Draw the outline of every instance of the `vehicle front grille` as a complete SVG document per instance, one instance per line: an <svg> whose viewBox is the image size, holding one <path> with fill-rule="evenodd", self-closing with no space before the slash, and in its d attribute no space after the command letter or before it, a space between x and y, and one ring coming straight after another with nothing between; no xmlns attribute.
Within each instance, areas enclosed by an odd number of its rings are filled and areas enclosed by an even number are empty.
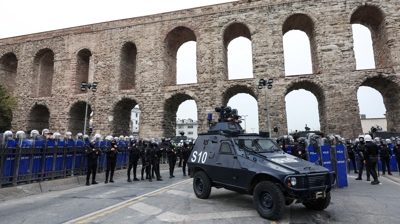
<svg viewBox="0 0 400 224"><path fill-rule="evenodd" d="M303 188L316 187L323 186L326 184L326 180L327 176L325 175L312 175L308 176L304 176L300 178L298 178L298 183L296 187L297 188Z"/></svg>

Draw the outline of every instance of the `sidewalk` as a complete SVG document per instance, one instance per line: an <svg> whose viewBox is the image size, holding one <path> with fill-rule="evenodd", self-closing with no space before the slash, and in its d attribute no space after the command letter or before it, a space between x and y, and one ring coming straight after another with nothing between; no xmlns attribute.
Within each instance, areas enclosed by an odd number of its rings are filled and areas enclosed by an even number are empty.
<svg viewBox="0 0 400 224"><path fill-rule="evenodd" d="M48 180L41 182L37 182L29 184L22 184L17 186L0 188L0 203L5 201L24 197L34 195L45 193L52 191L60 191L77 187L82 186L86 184L86 175L79 176L73 176L65 178L52 180ZM127 169L123 169L119 170L116 170L114 174L115 178L127 178ZM106 171L96 174L96 181L100 183L105 181L105 172ZM160 171L169 169L169 164L167 163L165 164L160 164ZM137 174L140 178L141 168L140 164L137 169ZM177 163L175 167L175 172L182 170L179 168Z"/></svg>

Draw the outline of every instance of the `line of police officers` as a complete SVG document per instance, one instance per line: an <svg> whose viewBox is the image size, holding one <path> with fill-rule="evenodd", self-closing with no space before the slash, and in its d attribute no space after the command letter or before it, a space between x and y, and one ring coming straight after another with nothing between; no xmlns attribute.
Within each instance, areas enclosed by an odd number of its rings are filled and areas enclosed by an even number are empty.
<svg viewBox="0 0 400 224"><path fill-rule="evenodd" d="M390 160L392 157L392 153L389 144L396 142L394 146L394 153L396 157L397 164L400 170L400 138L385 139L375 138L373 141L370 135L360 135L353 144L350 139L346 138L344 142L346 147L348 162L352 162L354 168L354 172L358 174L357 180L362 180L362 176L364 165L366 169L367 181L370 181L371 174L373 178L372 185L376 185L380 183L377 176L376 168L378 161L381 160L383 175L388 171L388 175L392 175L390 168ZM294 134L293 136L294 142L289 143L285 141L284 135L277 139L277 142L285 152L288 145L292 145L292 155L303 159L308 160L307 145L307 138ZM339 136L329 135L325 139L330 145L342 144L342 138ZM323 134L318 132L315 136L319 135L322 140ZM359 170L357 167L356 154L358 157Z"/></svg>
<svg viewBox="0 0 400 224"><path fill-rule="evenodd" d="M129 165L127 171L127 181L132 183L131 172L133 168L133 180L138 182L137 173L138 162L142 162L141 176L141 180L148 179L151 183L153 178L159 181L163 180L160 174L160 165L163 155L168 156L169 170L170 178L174 178L174 169L178 157L183 164L182 168L183 176L186 176L186 164L194 145L192 141L185 141L181 140L181 142L175 146L174 141L170 139L162 138L160 144L154 139L139 139L139 140L132 138L130 141L130 146L128 147L129 157ZM90 185L90 176L92 173L92 184L98 184L95 180L98 158L102 153L100 149L95 147L96 140L94 138L87 147L86 145L85 151L88 161L88 168L86 185ZM108 183L109 172L111 172L110 178L110 182L114 183L113 178L115 166L119 151L118 150L118 146L113 139L110 147L106 148L105 153L107 156L107 167L105 183ZM188 175L190 175L190 171L188 168Z"/></svg>
<svg viewBox="0 0 400 224"><path fill-rule="evenodd" d="M102 141L101 135L97 134L90 140L88 135L83 135L79 132L74 138L71 132L67 132L63 138L59 132L52 133L47 129L43 129L41 134L36 130L32 130L29 137L33 140L58 141L61 140L67 141L71 140L76 141L88 141L90 143L83 148L87 159L87 168L86 185L95 184L99 184L96 180L96 174L98 166L98 159L100 155L105 154L107 158L107 166L105 178L105 183L114 183L113 178L119 152L117 141L127 141L131 143L127 148L129 155L129 165L127 171L127 181L132 183L131 172L133 168L133 180L138 182L137 173L138 162L142 162L141 176L141 180L147 179L151 182L153 178L161 182L162 180L160 173L160 164L163 158L168 157L169 169L170 178L174 178L174 169L178 157L180 163L183 163L182 169L184 177L186 174L186 164L193 148L194 144L191 140L186 141L182 141L176 144L169 138L162 138L159 144L157 138L147 139L137 139L132 136L125 136L115 137L109 136L105 137L106 141L110 142L110 146L102 148L96 146L96 142ZM13 138L13 133L7 130L0 139L2 145L8 140ZM21 140L27 137L23 131L16 132L16 138ZM190 175L190 169L187 174Z"/></svg>

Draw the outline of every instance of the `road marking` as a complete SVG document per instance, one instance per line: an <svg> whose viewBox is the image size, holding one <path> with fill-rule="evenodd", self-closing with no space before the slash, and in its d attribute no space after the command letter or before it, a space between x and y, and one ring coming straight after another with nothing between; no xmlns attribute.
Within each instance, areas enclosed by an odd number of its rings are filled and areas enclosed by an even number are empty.
<svg viewBox="0 0 400 224"><path fill-rule="evenodd" d="M130 208L145 214L148 215L154 215L158 214L162 212L162 209L149 205L142 203L137 203L130 206L128 207Z"/></svg>
<svg viewBox="0 0 400 224"><path fill-rule="evenodd" d="M254 210L243 210L241 211L220 212L210 213L200 213L189 215L181 215L174 213L170 212L166 212L159 215L156 218L162 221L167 222L182 222L201 221L210 220L223 219L227 219L244 217L248 217L259 216L257 212Z"/></svg>
<svg viewBox="0 0 400 224"><path fill-rule="evenodd" d="M165 193L167 193L172 194L178 196L187 197L189 197L194 194L192 193L186 192L184 191L174 190L170 190Z"/></svg>
<svg viewBox="0 0 400 224"><path fill-rule="evenodd" d="M123 208L130 206L146 199L153 196L160 194L159 192L165 192L173 188L190 183L193 179L188 179L159 189L145 194L119 203L100 210L95 212L90 213L86 215L82 216L66 222L64 223L85 223L106 215L110 214Z"/></svg>

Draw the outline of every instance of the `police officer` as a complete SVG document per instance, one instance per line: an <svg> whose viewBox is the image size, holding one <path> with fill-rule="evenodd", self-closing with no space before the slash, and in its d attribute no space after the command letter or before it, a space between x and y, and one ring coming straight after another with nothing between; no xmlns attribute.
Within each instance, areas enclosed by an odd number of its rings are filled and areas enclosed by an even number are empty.
<svg viewBox="0 0 400 224"><path fill-rule="evenodd" d="M355 179L358 180L362 180L362 175L364 167L365 149L365 145L364 136L359 136L358 140L360 141L356 142L355 148L358 155L359 163L359 170L358 177ZM370 174L368 168L366 171L367 179L367 181L370 181Z"/></svg>
<svg viewBox="0 0 400 224"><path fill-rule="evenodd" d="M141 139L139 141L139 154L142 165L141 174L141 180L145 180L144 177L144 173L146 173L146 179L148 179L147 167L146 152L147 144L146 146L145 140Z"/></svg>
<svg viewBox="0 0 400 224"><path fill-rule="evenodd" d="M93 139L88 146L87 144L85 148L85 152L87 159L87 165L88 163L87 170L86 185L88 186L90 185L89 181L91 173L92 175L92 184L98 184L95 179L96 175L97 167L98 164L97 163L98 156L102 155L101 154L101 150L97 148L95 148L95 140Z"/></svg>
<svg viewBox="0 0 400 224"><path fill-rule="evenodd" d="M188 161L192 152L194 145L193 141L189 141L188 153L188 157L187 157L186 161ZM190 169L188 166L188 174L190 177L190 172L191 174Z"/></svg>
<svg viewBox="0 0 400 224"><path fill-rule="evenodd" d="M168 159L169 167L170 178L176 177L172 174L174 173L174 168L176 163L177 157L175 149L173 140L171 140L171 144L170 146L167 150Z"/></svg>
<svg viewBox="0 0 400 224"><path fill-rule="evenodd" d="M378 180L377 174L375 168L377 164L378 160L378 148L376 144L372 142L372 139L370 135L366 135L364 138L366 143L365 146L364 160L363 162L366 166L367 171L371 174L374 180L371 183L372 185L376 185L380 183Z"/></svg>
<svg viewBox="0 0 400 224"><path fill-rule="evenodd" d="M293 155L299 158L301 158L305 160L307 159L307 153L305 148L306 146L306 139L304 138L299 138L298 143L293 146L295 146L293 150Z"/></svg>
<svg viewBox="0 0 400 224"><path fill-rule="evenodd" d="M105 183L108 183L108 178L110 177L110 182L113 183L114 183L113 179L115 167L116 167L116 164L119 151L118 150L118 146L115 140L111 140L110 145L111 146L106 149L105 153L107 156L107 165L106 174ZM111 175L110 172L110 170L111 171ZM110 176L109 175L110 173Z"/></svg>
<svg viewBox="0 0 400 224"><path fill-rule="evenodd" d="M186 165L190 155L189 142L185 141L183 145L181 155L182 153L182 166L183 176L186 176Z"/></svg>
<svg viewBox="0 0 400 224"><path fill-rule="evenodd" d="M380 151L380 159L382 163L382 171L383 171L382 175L385 175L386 169L387 166L389 176L390 175L392 175L391 171L390 170L390 159L392 158L392 154L391 150L387 144L389 139L383 139L381 140Z"/></svg>
<svg viewBox="0 0 400 224"><path fill-rule="evenodd" d="M151 168L153 168L155 170L156 178L157 176L157 181L162 181L162 180L158 171L157 166L157 150L154 144L156 142L152 141L154 142L150 142L149 146L146 149L146 154L147 170L149 177L149 181L152 182Z"/></svg>
<svg viewBox="0 0 400 224"><path fill-rule="evenodd" d="M346 146L348 157L349 169L350 167L350 160L353 163L354 173L358 173L356 165L356 161L355 152L353 144L352 144L350 139L347 139L345 140Z"/></svg>
<svg viewBox="0 0 400 224"><path fill-rule="evenodd" d="M127 172L128 180L126 181L131 182L133 182L132 181L130 177L130 173L133 167L133 173L134 177L133 180L135 181L139 181L139 180L136 176L137 164L139 160L140 152L140 151L136 144L136 140L134 139L132 140L131 141L131 145L129 148L129 166Z"/></svg>
<svg viewBox="0 0 400 224"><path fill-rule="evenodd" d="M396 158L397 163L399 172L399 176L400 174L400 138L396 138L396 145L394 147L394 154Z"/></svg>

